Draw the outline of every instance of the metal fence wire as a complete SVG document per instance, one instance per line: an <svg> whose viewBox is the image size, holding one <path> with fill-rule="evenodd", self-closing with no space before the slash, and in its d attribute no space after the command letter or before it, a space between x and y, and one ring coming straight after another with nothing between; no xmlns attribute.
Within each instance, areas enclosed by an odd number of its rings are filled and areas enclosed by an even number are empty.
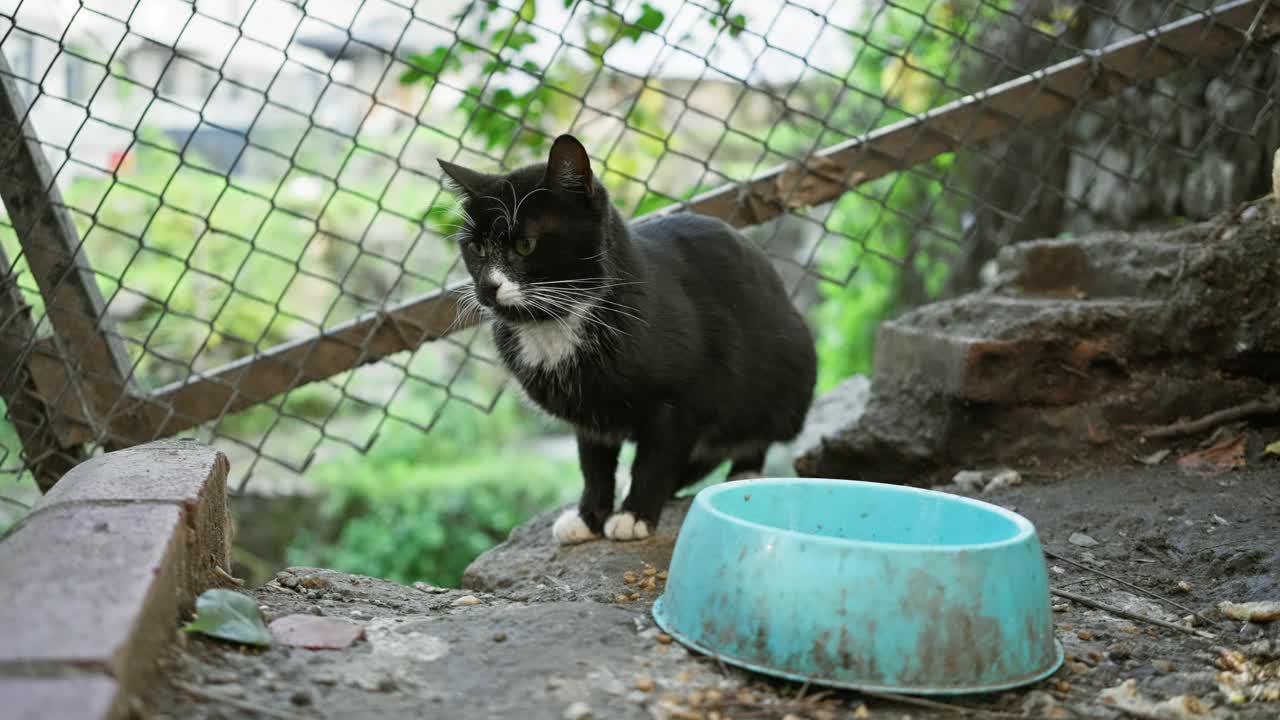
<svg viewBox="0 0 1280 720"><path fill-rule="evenodd" d="M8 424L0 424L0 496L17 509L87 454L174 435L196 435L231 452L239 489L255 475L301 473L317 458L368 448L390 422L430 431L444 413L493 408L505 382L486 332L456 315L454 287L467 279L451 241L454 201L442 187L436 157L483 169L510 168L543 159L551 138L568 130L580 136L624 216L690 209L725 218L767 249L814 324L821 344L856 370L882 314L978 286L983 265L1004 244L1070 232L1129 228L1204 218L1267 190L1268 151L1278 145L1276 7L1266 0L1089 2L1082 0L649 0L422 0L0 0L0 383Z"/></svg>

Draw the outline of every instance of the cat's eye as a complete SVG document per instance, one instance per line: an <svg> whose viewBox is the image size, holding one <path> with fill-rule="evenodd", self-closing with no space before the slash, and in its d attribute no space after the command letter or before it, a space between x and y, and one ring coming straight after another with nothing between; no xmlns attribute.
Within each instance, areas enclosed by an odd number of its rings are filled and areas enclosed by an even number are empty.
<svg viewBox="0 0 1280 720"><path fill-rule="evenodd" d="M517 238L515 247L518 253L522 256L528 256L533 252L536 246L536 237L532 235L526 234Z"/></svg>
<svg viewBox="0 0 1280 720"><path fill-rule="evenodd" d="M467 246L477 257L485 257L487 253L486 247L483 243L476 241L468 242Z"/></svg>

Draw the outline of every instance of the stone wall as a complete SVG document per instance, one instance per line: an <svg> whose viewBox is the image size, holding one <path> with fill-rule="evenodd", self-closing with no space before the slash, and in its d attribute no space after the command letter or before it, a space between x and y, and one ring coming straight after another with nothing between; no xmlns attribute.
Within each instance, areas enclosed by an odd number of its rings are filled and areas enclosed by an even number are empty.
<svg viewBox="0 0 1280 720"><path fill-rule="evenodd" d="M975 197L964 256L955 269L951 291L957 293L978 287L979 270L1003 245L1069 233L1166 227L1188 221L1204 220L1238 203L1264 195L1269 187L1269 157L1280 141L1280 115L1270 99L1280 88L1280 57L1273 48L1259 46L1223 59L1199 61L1188 69L1131 89L1109 100L1080 107L1068 117L1021 130L1007 140L964 154L957 163L965 184ZM988 28L981 41L991 58L966 72L965 87L987 86L1075 54L1075 47L1098 48L1176 19L1215 3L1203 0L1173 4L1155 0L1138 0L1101 7L1079 2L1074 22L1055 38L1035 30L1029 19L1053 9L1039 0L1019 0L1021 16Z"/></svg>

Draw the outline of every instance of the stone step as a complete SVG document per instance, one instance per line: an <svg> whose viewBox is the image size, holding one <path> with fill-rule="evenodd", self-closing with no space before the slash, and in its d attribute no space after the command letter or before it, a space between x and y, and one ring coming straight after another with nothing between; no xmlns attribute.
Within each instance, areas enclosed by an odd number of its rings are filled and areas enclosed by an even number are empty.
<svg viewBox="0 0 1280 720"><path fill-rule="evenodd" d="M992 288L996 293L1043 297L1078 298L1113 298L1122 297L1155 298L1170 295L1184 253L1191 242L1203 236L1199 225L1176 234L1137 233L1099 233L1078 238L1037 240L1008 246L1002 249L996 260L997 274Z"/></svg>
<svg viewBox="0 0 1280 720"><path fill-rule="evenodd" d="M875 362L876 382L968 401L1005 404L1024 403L1060 405L1078 402L1106 388L1115 380L1125 378L1127 361L1160 352L1161 302L1145 300L1074 300L989 296L970 296L923 307L882 325L877 337Z"/></svg>

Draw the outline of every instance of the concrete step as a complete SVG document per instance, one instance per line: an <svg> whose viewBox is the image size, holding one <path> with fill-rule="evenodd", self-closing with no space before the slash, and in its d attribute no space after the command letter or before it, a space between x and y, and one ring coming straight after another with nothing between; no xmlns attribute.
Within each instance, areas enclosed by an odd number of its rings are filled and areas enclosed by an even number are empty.
<svg viewBox="0 0 1280 720"><path fill-rule="evenodd" d="M884 324L878 333L875 362L876 382L892 386L907 386L949 398L988 403L1024 403L1060 405L1082 401L1125 377L1127 362L1159 349L1160 302L1145 300L1072 300L990 296L971 296L926 306Z"/></svg>
<svg viewBox="0 0 1280 720"><path fill-rule="evenodd" d="M1183 232L1172 234L1140 233L1099 233L1078 238L1037 240L1004 247L996 259L997 273L992 290L997 293L1042 297L1077 298L1108 298L1131 297L1152 299L1169 295L1185 252L1194 239L1201 237L1201 226L1194 226Z"/></svg>

